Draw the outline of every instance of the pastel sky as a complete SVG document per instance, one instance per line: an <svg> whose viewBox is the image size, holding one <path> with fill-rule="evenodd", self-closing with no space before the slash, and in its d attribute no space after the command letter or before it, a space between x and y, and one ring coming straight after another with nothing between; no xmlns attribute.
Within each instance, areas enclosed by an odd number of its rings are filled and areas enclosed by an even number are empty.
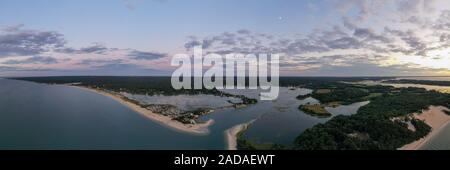
<svg viewBox="0 0 450 170"><path fill-rule="evenodd" d="M172 56L178 53L192 53L191 47L201 45L206 52L227 53L281 53L280 69L282 75L291 76L408 76L439 75L450 76L450 1L446 0L107 0L0 0L0 76L43 76L68 75L170 75L175 68L169 65Z"/></svg>

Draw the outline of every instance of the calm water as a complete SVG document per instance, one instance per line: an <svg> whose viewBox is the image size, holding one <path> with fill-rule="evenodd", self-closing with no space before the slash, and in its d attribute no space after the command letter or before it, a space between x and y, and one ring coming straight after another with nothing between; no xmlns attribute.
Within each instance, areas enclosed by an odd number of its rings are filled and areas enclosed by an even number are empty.
<svg viewBox="0 0 450 170"><path fill-rule="evenodd" d="M143 117L113 100L97 94L65 86L52 86L20 81L0 79L0 149L222 149L224 145L223 136L217 133L213 133L208 136L194 136L175 131L153 122Z"/></svg>
<svg viewBox="0 0 450 170"><path fill-rule="evenodd" d="M273 142L281 144L292 144L295 138L305 130L319 123L323 123L332 118L317 118L304 113L298 109L299 105L309 103L319 103L316 99L310 98L300 101L295 98L299 95L304 95L312 92L311 90L305 89L300 89L280 88L280 95L278 99L274 101L259 101L258 105L236 111L232 111L236 114L244 114L249 112L254 113L259 113L259 117L250 127L245 133L245 137L259 143L268 143ZM360 103L356 103L349 106L342 106L335 108L325 108L335 116L338 115L346 115L355 114L360 107L369 103L367 102L362 102ZM242 94L258 99L259 93L258 91L250 90L243 91L229 90L225 90L229 93Z"/></svg>
<svg viewBox="0 0 450 170"><path fill-rule="evenodd" d="M424 145L421 149L426 150L450 150L450 125L448 125L445 127L438 133L440 134L435 135L429 142Z"/></svg>
<svg viewBox="0 0 450 170"><path fill-rule="evenodd" d="M39 84L22 81L0 79L0 149L224 149L226 145L224 138L224 131L232 127L258 118L246 134L247 137L260 142L267 142L274 141L278 143L290 144L300 133L318 123L324 122L328 120L315 118L301 112L296 108L302 103L309 102L313 103L318 101L311 98L301 101L294 98L299 94L307 94L311 90L303 89L290 90L286 88L281 89L279 101L262 101L255 105L240 109L232 109L220 110L201 119L213 119L217 122L210 128L211 134L203 136L191 135L173 130L143 117L126 107L107 97L75 88L64 86ZM337 108L326 108L334 114L351 114L366 103L358 103L351 106L344 106ZM252 94L257 96L257 92L253 91L244 93Z"/></svg>

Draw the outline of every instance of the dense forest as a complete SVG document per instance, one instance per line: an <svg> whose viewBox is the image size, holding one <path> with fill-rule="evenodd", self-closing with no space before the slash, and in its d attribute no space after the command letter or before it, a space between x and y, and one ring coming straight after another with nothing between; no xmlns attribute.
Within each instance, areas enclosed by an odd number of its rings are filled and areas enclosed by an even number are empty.
<svg viewBox="0 0 450 170"><path fill-rule="evenodd" d="M395 119L394 118L406 115L426 109L431 105L435 105L450 106L450 95L418 88L403 88L384 93L382 96L372 99L370 104L360 108L357 114L349 116L338 116L334 118L326 123L317 125L312 128L305 131L295 140L294 149L309 150L341 150L349 149L353 150L357 149L370 150L393 150L426 136L432 128L420 120L412 119L411 122L417 130L413 131L409 130L406 123Z"/></svg>
<svg viewBox="0 0 450 170"><path fill-rule="evenodd" d="M430 91L420 88L397 88L390 86L385 86L377 85L373 86L343 83L344 82L354 82L368 79L364 78L326 78L322 79L318 78L287 78L279 80L286 86L296 86L308 88L314 91L310 94L298 96L297 99L301 100L310 97L317 99L322 103L334 103L347 104L365 101L371 101L368 105L361 107L356 114L349 116L336 116L329 121L323 124L319 124L305 131L296 138L294 144L290 146L284 146L276 144L272 144L270 149L287 149L310 150L394 150L419 139L427 135L431 131L431 127L422 121L408 117L409 121L414 127L415 131L409 130L406 122L395 118L402 117L415 112L419 112L427 108L432 105L440 105L450 107L450 94L445 94L434 91ZM256 144L242 139L238 144L242 144L241 149L258 149L260 144ZM370 80L377 80L376 77Z"/></svg>
<svg viewBox="0 0 450 170"><path fill-rule="evenodd" d="M313 90L312 94L301 95L296 98L302 100L309 97L312 97L320 101L321 103L326 104L336 102L344 105L351 104L357 102L367 101L372 98L379 97L383 93L387 93L395 87L378 85L372 86L344 83L347 82L355 82L367 80L378 81L388 78L389 77L374 77L372 78L358 77L298 77L285 77L280 79L281 86L291 86L307 88Z"/></svg>

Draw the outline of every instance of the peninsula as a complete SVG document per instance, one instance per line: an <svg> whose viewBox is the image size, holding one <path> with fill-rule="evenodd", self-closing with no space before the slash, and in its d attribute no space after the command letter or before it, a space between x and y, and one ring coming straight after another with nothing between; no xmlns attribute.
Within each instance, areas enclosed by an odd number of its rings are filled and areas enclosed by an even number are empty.
<svg viewBox="0 0 450 170"><path fill-rule="evenodd" d="M201 108L193 110L183 110L175 106L168 104L148 104L128 97L123 94L139 94L151 96L154 95L164 95L168 96L183 95L190 95L205 94L223 97L231 97L240 99L240 102L236 102L228 101L233 108L241 108L251 104L256 104L258 100L249 98L243 95L236 95L223 92L215 89L211 90L206 89L196 90L186 90L188 89L174 90L170 84L170 77L120 77L98 76L93 77L87 76L75 76L73 77L41 77L15 78L15 79L47 84L66 85L89 91L109 97L126 106L138 113L152 120L161 124L180 131L200 135L204 135L209 133L208 127L214 123L214 120L205 121L205 122L197 120L202 116L216 111L209 108Z"/></svg>

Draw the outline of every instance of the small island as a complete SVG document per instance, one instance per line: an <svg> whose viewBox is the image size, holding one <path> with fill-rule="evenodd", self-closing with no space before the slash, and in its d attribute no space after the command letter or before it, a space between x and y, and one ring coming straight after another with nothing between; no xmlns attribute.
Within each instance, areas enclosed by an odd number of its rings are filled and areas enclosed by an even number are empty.
<svg viewBox="0 0 450 170"><path fill-rule="evenodd" d="M321 118L325 118L330 117L333 115L325 109L325 107L319 104L315 104L311 105L312 104L306 104L308 105L303 105L299 106L299 109L309 115Z"/></svg>
<svg viewBox="0 0 450 170"><path fill-rule="evenodd" d="M304 95L300 95L296 97L298 100L304 100L308 98L312 97L312 94L308 94Z"/></svg>

